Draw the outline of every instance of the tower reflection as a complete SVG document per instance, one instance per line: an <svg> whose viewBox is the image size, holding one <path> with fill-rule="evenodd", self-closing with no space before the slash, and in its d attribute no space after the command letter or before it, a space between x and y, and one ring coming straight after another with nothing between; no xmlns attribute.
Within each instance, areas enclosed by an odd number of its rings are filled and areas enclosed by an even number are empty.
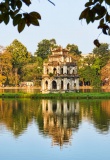
<svg viewBox="0 0 110 160"><path fill-rule="evenodd" d="M52 137L52 145L58 145L62 146L62 145L71 143L72 133L73 129L74 131L78 129L79 119L79 103L77 100L76 102L64 100L60 101L61 100L42 100L42 107L43 117L44 129L44 133L48 133L48 135Z"/></svg>

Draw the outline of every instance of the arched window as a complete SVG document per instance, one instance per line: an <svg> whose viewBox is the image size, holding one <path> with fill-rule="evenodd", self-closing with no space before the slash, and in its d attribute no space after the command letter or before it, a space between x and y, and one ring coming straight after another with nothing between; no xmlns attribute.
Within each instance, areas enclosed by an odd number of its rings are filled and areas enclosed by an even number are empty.
<svg viewBox="0 0 110 160"><path fill-rule="evenodd" d="M75 71L73 69L73 74L75 74Z"/></svg>
<svg viewBox="0 0 110 160"><path fill-rule="evenodd" d="M48 89L48 81L46 81L45 84L45 89Z"/></svg>
<svg viewBox="0 0 110 160"><path fill-rule="evenodd" d="M61 74L63 74L63 68L61 68Z"/></svg>
<svg viewBox="0 0 110 160"><path fill-rule="evenodd" d="M67 74L69 74L69 70L67 68Z"/></svg>
<svg viewBox="0 0 110 160"><path fill-rule="evenodd" d="M47 68L47 75L49 71Z"/></svg>
<svg viewBox="0 0 110 160"><path fill-rule="evenodd" d="M56 74L57 73L57 69L55 67L53 70L53 74Z"/></svg>
<svg viewBox="0 0 110 160"><path fill-rule="evenodd" d="M57 85L56 81L53 81L52 84L52 89L57 89Z"/></svg>

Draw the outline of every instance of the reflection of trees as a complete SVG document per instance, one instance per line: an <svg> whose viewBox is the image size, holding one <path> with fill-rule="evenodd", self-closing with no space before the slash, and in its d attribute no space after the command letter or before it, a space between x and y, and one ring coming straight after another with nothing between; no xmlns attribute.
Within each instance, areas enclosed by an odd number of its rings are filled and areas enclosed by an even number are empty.
<svg viewBox="0 0 110 160"><path fill-rule="evenodd" d="M61 101L57 100L56 101L48 100L43 100L42 103L42 108L44 123L44 128L43 130L44 134L51 136L53 141L53 145L56 144L62 146L64 144L68 144L70 140L72 133L73 128L75 131L78 127L79 121L79 104L78 102L64 101L66 100Z"/></svg>
<svg viewBox="0 0 110 160"><path fill-rule="evenodd" d="M50 136L52 137L53 145L55 144L60 145L67 144L70 142L73 130L76 131L78 128L80 122L85 118L94 124L95 127L102 133L104 133L109 130L110 122L109 124L110 114L110 100L85 100L81 101L63 100L62 101L58 100L39 100L25 99L21 100L15 99L12 100L8 99L9 100L3 99L5 100L0 100L0 123L4 125L10 130L14 133L15 136L18 136L24 132L30 123L34 120L38 126L40 134L41 133L45 136Z"/></svg>
<svg viewBox="0 0 110 160"><path fill-rule="evenodd" d="M85 101L84 103L84 101L80 103L81 115L80 113L81 119L86 117L87 118L94 123L95 126L98 130L99 128L99 131L103 133L104 132L109 130L109 126L110 112L109 106L110 101L93 100L91 101Z"/></svg>
<svg viewBox="0 0 110 160"><path fill-rule="evenodd" d="M18 136L20 134L26 129L28 125L33 119L33 118L37 118L38 117L39 119L39 111L41 114L41 110L40 103L38 100L36 104L36 102L32 100L27 100L27 99L25 100L0 100L0 123L2 123L6 125L8 129L12 131L14 134L14 135ZM40 120L39 121L40 123Z"/></svg>

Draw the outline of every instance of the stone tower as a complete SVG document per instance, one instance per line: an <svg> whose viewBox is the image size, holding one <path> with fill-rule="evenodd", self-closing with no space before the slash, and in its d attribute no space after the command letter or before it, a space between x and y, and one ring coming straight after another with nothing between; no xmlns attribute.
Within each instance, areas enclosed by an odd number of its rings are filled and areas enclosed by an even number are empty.
<svg viewBox="0 0 110 160"><path fill-rule="evenodd" d="M41 88L42 93L49 93L66 92L79 91L79 77L77 73L77 66L71 55L68 54L68 50L66 49L61 48L63 47L59 47L57 48L52 50L52 56L51 54L48 58L48 62L45 62L43 65L42 85L42 90Z"/></svg>

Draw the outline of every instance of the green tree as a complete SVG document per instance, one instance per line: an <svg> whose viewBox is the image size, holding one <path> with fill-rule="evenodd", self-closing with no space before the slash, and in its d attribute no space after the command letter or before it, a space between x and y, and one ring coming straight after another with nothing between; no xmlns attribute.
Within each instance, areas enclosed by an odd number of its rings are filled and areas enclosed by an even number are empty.
<svg viewBox="0 0 110 160"><path fill-rule="evenodd" d="M42 41L38 43L38 48L35 53L36 56L37 54L37 56L42 58L43 60L46 59L47 59L48 55L49 55L53 52L51 52L51 48L55 48L57 45L56 44L56 40L54 39L49 40L45 39L42 40Z"/></svg>
<svg viewBox="0 0 110 160"><path fill-rule="evenodd" d="M108 61L110 58L110 54L109 45L107 43L103 43L100 45L101 46L97 48L96 46L93 50L93 54L95 55L95 58L99 58L100 60L100 66L101 68L106 65Z"/></svg>
<svg viewBox="0 0 110 160"><path fill-rule="evenodd" d="M11 44L11 45L7 47L7 51L12 55L12 59L13 71L15 75L14 78L15 76L15 85L17 85L20 79L21 69L21 68L29 62L31 58L31 54L27 51L27 49L22 43L17 40L14 40Z"/></svg>
<svg viewBox="0 0 110 160"><path fill-rule="evenodd" d="M36 86L37 82L40 82L41 80L43 66L43 62L42 58L38 57L35 57L35 61L32 63L26 64L28 65L23 66L22 71L22 76L21 74L22 78L22 81L33 81Z"/></svg>
<svg viewBox="0 0 110 160"><path fill-rule="evenodd" d="M65 47L69 50L69 53L75 55L79 55L80 56L82 52L80 51L79 50L77 45L73 44L69 44Z"/></svg>
<svg viewBox="0 0 110 160"><path fill-rule="evenodd" d="M90 85L94 87L95 88L100 88L101 86L100 87L101 83L100 68L100 59L95 57L94 58L94 54L90 54L84 58L81 58L79 64L79 68L78 73L79 71L80 81L81 81L83 85Z"/></svg>

